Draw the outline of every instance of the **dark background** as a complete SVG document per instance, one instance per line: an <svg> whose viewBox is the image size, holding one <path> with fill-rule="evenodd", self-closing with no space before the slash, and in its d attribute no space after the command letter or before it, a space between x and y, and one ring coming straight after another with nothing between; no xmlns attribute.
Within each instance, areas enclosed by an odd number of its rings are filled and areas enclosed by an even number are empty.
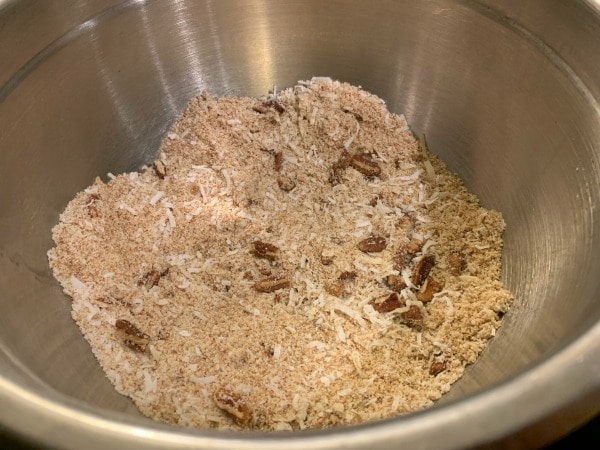
<svg viewBox="0 0 600 450"><path fill-rule="evenodd" d="M584 449L600 449L600 415L577 430L560 440L546 447L547 450ZM8 434L0 429L0 450L42 450L41 447L29 445Z"/></svg>

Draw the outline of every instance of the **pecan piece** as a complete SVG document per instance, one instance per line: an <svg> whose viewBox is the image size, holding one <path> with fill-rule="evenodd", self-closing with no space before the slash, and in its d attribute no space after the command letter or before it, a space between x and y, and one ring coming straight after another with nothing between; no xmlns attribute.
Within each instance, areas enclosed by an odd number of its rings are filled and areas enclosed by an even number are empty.
<svg viewBox="0 0 600 450"><path fill-rule="evenodd" d="M254 105L253 107L252 105L252 110L260 114L264 114L267 112L267 108L263 105Z"/></svg>
<svg viewBox="0 0 600 450"><path fill-rule="evenodd" d="M264 293L268 293L272 292L289 287L290 283L289 279L286 277L270 277L263 279L254 284L254 289L258 292Z"/></svg>
<svg viewBox="0 0 600 450"><path fill-rule="evenodd" d="M407 245L397 250L393 258L393 266L395 270L402 271L411 261L417 252L421 251L422 245L421 241L415 239L411 239Z"/></svg>
<svg viewBox="0 0 600 450"><path fill-rule="evenodd" d="M383 199L383 195L381 193L376 195L367 203L370 205L370 206L375 207L379 201Z"/></svg>
<svg viewBox="0 0 600 450"><path fill-rule="evenodd" d="M334 281L334 282L325 284L325 291L331 295L338 297L344 292L344 285L342 282L338 281Z"/></svg>
<svg viewBox="0 0 600 450"><path fill-rule="evenodd" d="M94 218L98 217L98 211L96 205L96 201L100 199L99 195L94 193L94 194L89 195L87 204L86 205L87 211L90 218Z"/></svg>
<svg viewBox="0 0 600 450"><path fill-rule="evenodd" d="M283 164L283 156L282 152L275 152L273 153L274 159L274 170L278 172L280 172L282 168Z"/></svg>
<svg viewBox="0 0 600 450"><path fill-rule="evenodd" d="M412 238L409 242L406 247L406 252L409 254L414 256L414 255L420 251L423 245L423 243L419 240Z"/></svg>
<svg viewBox="0 0 600 450"><path fill-rule="evenodd" d="M459 276L466 267L466 263L463 254L459 252L453 252L449 254L447 259L449 270L452 275Z"/></svg>
<svg viewBox="0 0 600 450"><path fill-rule="evenodd" d="M330 265L333 263L333 259L334 259L332 255L321 255L321 263L324 265Z"/></svg>
<svg viewBox="0 0 600 450"><path fill-rule="evenodd" d="M406 288L406 284L401 276L395 275L388 275L385 280L386 285L391 289L396 292L400 292L402 289Z"/></svg>
<svg viewBox="0 0 600 450"><path fill-rule="evenodd" d="M228 414L240 425L248 425L252 418L252 411L243 399L239 395L228 390L222 388L216 390L213 394L213 400L218 408L219 408Z"/></svg>
<svg viewBox="0 0 600 450"><path fill-rule="evenodd" d="M288 192L292 190L296 187L296 183L290 178L286 176L283 175L279 177L278 176L277 183L280 189L286 192Z"/></svg>
<svg viewBox="0 0 600 450"><path fill-rule="evenodd" d="M428 302L432 300L434 294L440 292L443 287L443 285L432 277L428 277L425 283L419 292L417 292L416 296L418 300L424 303Z"/></svg>
<svg viewBox="0 0 600 450"><path fill-rule="evenodd" d="M148 351L148 345L150 341L150 337L126 319L118 319L115 323L115 327L122 336L124 345L137 352L144 353Z"/></svg>
<svg viewBox="0 0 600 450"><path fill-rule="evenodd" d="M155 172L159 179L164 179L167 173L165 164L160 160L158 158L155 162L154 160L153 167Z"/></svg>
<svg viewBox="0 0 600 450"><path fill-rule="evenodd" d="M254 256L272 261L276 260L278 258L279 248L274 245L260 241L253 241L254 249L252 253Z"/></svg>
<svg viewBox="0 0 600 450"><path fill-rule="evenodd" d="M341 183L343 174L345 169L349 166L352 158L348 152L344 150L341 154L340 158L333 165L330 172L329 179L330 184L334 186Z"/></svg>
<svg viewBox="0 0 600 450"><path fill-rule="evenodd" d="M279 114L281 114L285 112L285 108L277 101L275 100L273 100L266 103L270 104L268 105L274 108Z"/></svg>
<svg viewBox="0 0 600 450"><path fill-rule="evenodd" d="M372 299L369 303L373 308L375 310L382 313L390 312L405 306L404 300L400 298L396 293L391 293L386 299L382 301L378 301L378 299Z"/></svg>
<svg viewBox="0 0 600 450"><path fill-rule="evenodd" d="M353 280L356 278L357 274L355 271L343 271L345 272L341 272L338 278L340 280Z"/></svg>
<svg viewBox="0 0 600 450"><path fill-rule="evenodd" d="M411 305L407 311L401 313L400 316L410 325L416 325L423 319L423 315L420 308L416 305Z"/></svg>
<svg viewBox="0 0 600 450"><path fill-rule="evenodd" d="M387 242L385 238L381 236L372 236L359 242L357 246L360 251L367 253L375 253L383 251L387 247Z"/></svg>
<svg viewBox="0 0 600 450"><path fill-rule="evenodd" d="M352 156L350 161L350 165L359 172L366 176L380 176L381 172L381 168L377 162L373 160L369 154L356 154Z"/></svg>
<svg viewBox="0 0 600 450"><path fill-rule="evenodd" d="M168 272L168 268L163 271L164 272L159 272L153 269L145 274L138 280L137 285L140 286L145 285L149 290L154 286L158 285L161 277L166 275Z"/></svg>
<svg viewBox="0 0 600 450"><path fill-rule="evenodd" d="M447 366L445 361L433 361L430 366L429 371L430 375L435 376L446 370Z"/></svg>
<svg viewBox="0 0 600 450"><path fill-rule="evenodd" d="M425 280L428 276L435 264L435 257L432 255L427 255L422 258L415 266L413 270L412 277L412 282L417 286L421 286Z"/></svg>

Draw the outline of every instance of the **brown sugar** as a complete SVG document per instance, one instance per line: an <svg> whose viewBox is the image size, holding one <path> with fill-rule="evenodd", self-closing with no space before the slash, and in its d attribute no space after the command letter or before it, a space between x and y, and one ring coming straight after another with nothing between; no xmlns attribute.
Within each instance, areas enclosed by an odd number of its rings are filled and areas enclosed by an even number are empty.
<svg viewBox="0 0 600 450"><path fill-rule="evenodd" d="M419 145L402 116L390 113L381 99L349 84L316 78L262 99L228 97L215 99L206 94L192 100L163 141L157 161L138 172L114 176L106 183L98 179L70 202L53 231L55 246L48 254L53 273L73 300L72 314L110 381L119 392L130 397L144 414L156 420L186 426L231 429L289 430L357 423L398 415L427 407L447 391L477 357L500 324L499 314L506 311L513 298L499 280L504 222L499 212L485 210L441 161Z"/></svg>

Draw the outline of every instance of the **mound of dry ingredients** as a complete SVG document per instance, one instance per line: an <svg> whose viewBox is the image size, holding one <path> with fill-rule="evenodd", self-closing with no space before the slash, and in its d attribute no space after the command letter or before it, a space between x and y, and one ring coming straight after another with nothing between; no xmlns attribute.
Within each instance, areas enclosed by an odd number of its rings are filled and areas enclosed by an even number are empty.
<svg viewBox="0 0 600 450"><path fill-rule="evenodd" d="M403 117L389 113L380 98L352 86L327 79L314 79L266 98L213 98L205 94L191 101L164 141L157 162L138 173L111 176L108 183L97 180L70 202L53 231L56 247L49 251L50 266L73 302L73 316L111 382L150 418L186 426L286 430L354 423L388 417L426 407L448 390L493 336L512 298L499 281L503 220L498 212L483 209L457 178L415 139Z"/></svg>

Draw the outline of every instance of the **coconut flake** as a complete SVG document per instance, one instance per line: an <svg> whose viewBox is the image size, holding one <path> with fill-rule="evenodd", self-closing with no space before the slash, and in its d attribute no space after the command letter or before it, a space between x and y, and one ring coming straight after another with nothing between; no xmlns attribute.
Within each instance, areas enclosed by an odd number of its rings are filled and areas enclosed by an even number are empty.
<svg viewBox="0 0 600 450"><path fill-rule="evenodd" d="M164 192L162 191L158 191L149 201L150 205L154 206L164 195Z"/></svg>
<svg viewBox="0 0 600 450"><path fill-rule="evenodd" d="M204 385L212 383L216 381L216 376L211 375L209 376L200 377L192 376L191 375L190 380L194 383Z"/></svg>

